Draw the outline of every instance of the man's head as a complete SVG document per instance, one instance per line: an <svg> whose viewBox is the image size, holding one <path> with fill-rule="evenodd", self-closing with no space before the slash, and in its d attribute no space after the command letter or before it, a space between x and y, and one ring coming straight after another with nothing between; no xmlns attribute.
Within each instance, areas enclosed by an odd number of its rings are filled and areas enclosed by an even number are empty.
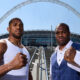
<svg viewBox="0 0 80 80"><path fill-rule="evenodd" d="M56 28L55 33L56 40L60 46L65 46L68 42L70 39L70 33L69 26L68 25L64 23L60 23Z"/></svg>
<svg viewBox="0 0 80 80"><path fill-rule="evenodd" d="M14 18L10 20L8 29L9 35L10 36L11 36L18 39L22 37L21 36L23 35L24 28L23 30L23 21L22 23L21 19L17 18Z"/></svg>

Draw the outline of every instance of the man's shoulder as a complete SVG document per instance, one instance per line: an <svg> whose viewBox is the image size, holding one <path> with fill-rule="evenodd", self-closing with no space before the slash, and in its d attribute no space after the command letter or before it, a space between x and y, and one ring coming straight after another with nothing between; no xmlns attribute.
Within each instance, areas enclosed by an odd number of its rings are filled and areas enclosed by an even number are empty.
<svg viewBox="0 0 80 80"><path fill-rule="evenodd" d="M60 46L56 46L53 53L52 52L51 58L56 55L57 51L59 47Z"/></svg>
<svg viewBox="0 0 80 80"><path fill-rule="evenodd" d="M54 59L56 55L56 52L53 52L50 58L50 60Z"/></svg>
<svg viewBox="0 0 80 80"><path fill-rule="evenodd" d="M0 55L4 54L7 49L7 45L5 39L1 39L0 42Z"/></svg>
<svg viewBox="0 0 80 80"><path fill-rule="evenodd" d="M5 39L0 39L0 43L6 43L7 38L3 38Z"/></svg>
<svg viewBox="0 0 80 80"><path fill-rule="evenodd" d="M28 48L28 47L23 45L24 50L29 54L30 54Z"/></svg>
<svg viewBox="0 0 80 80"><path fill-rule="evenodd" d="M72 47L76 49L76 50L80 50L80 43L74 42L73 41Z"/></svg>
<svg viewBox="0 0 80 80"><path fill-rule="evenodd" d="M6 39L0 39L0 46L1 50L2 48L6 49L7 48Z"/></svg>

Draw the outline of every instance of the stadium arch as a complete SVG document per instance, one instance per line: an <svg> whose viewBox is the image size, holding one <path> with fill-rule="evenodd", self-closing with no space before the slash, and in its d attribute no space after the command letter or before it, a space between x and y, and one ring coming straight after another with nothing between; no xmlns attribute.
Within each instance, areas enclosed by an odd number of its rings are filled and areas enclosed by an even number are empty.
<svg viewBox="0 0 80 80"><path fill-rule="evenodd" d="M74 13L74 14L80 18L80 13L75 9L68 4L59 0L29 0L25 1L15 6L4 14L0 19L0 23L1 23L11 14L22 7L32 3L41 2L49 2L57 4L62 6L68 9Z"/></svg>

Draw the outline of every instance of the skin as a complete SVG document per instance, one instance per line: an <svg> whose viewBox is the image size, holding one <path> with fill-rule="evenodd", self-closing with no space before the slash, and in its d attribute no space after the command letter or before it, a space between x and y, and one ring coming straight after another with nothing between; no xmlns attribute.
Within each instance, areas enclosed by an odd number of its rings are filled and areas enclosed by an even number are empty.
<svg viewBox="0 0 80 80"><path fill-rule="evenodd" d="M73 65L80 68L80 66L74 62L74 59L76 54L76 50L72 47L71 47L65 52L64 59Z"/></svg>
<svg viewBox="0 0 80 80"><path fill-rule="evenodd" d="M62 50L66 45L69 41L70 39L70 33L65 26L58 26L56 29L55 34L56 40L59 46L59 49Z"/></svg>
<svg viewBox="0 0 80 80"><path fill-rule="evenodd" d="M9 37L8 40L15 45L21 48L24 46L21 44L21 38L23 34L24 30L23 27L23 23L18 19L14 19L9 25L9 27L7 29L9 33ZM22 53L17 53L17 54L12 61L7 64L4 64L0 66L0 77L4 76L6 73L12 70L16 70L21 68L25 66L26 66L27 62L27 60L26 55L25 55ZM3 42L0 42L0 61L4 60L3 59L3 56L7 49L7 46L5 41L1 41ZM32 77L31 73L29 70L29 77L31 77L29 80L33 80Z"/></svg>
<svg viewBox="0 0 80 80"><path fill-rule="evenodd" d="M59 46L59 49L62 50L70 40L70 33L66 27L67 26L58 26L56 29L55 34L56 40ZM79 66L74 62L74 58L76 54L76 50L71 46L65 53L64 55L64 59L70 63L78 67L80 67L80 66Z"/></svg>
<svg viewBox="0 0 80 80"><path fill-rule="evenodd" d="M65 52L64 59L66 60L70 63L74 64L74 59L76 52L76 50L72 47L71 47Z"/></svg>

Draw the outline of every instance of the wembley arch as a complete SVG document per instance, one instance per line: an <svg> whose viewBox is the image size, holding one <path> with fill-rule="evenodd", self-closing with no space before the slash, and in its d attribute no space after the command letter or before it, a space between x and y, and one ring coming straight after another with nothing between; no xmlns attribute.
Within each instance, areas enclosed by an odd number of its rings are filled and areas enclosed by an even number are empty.
<svg viewBox="0 0 80 80"><path fill-rule="evenodd" d="M0 23L1 23L11 14L22 7L28 5L32 3L43 2L49 2L57 4L62 6L68 9L74 13L74 14L80 18L80 13L75 9L68 4L63 2L59 0L28 0L26 1L25 1L15 6L10 10L5 13L0 19Z"/></svg>

